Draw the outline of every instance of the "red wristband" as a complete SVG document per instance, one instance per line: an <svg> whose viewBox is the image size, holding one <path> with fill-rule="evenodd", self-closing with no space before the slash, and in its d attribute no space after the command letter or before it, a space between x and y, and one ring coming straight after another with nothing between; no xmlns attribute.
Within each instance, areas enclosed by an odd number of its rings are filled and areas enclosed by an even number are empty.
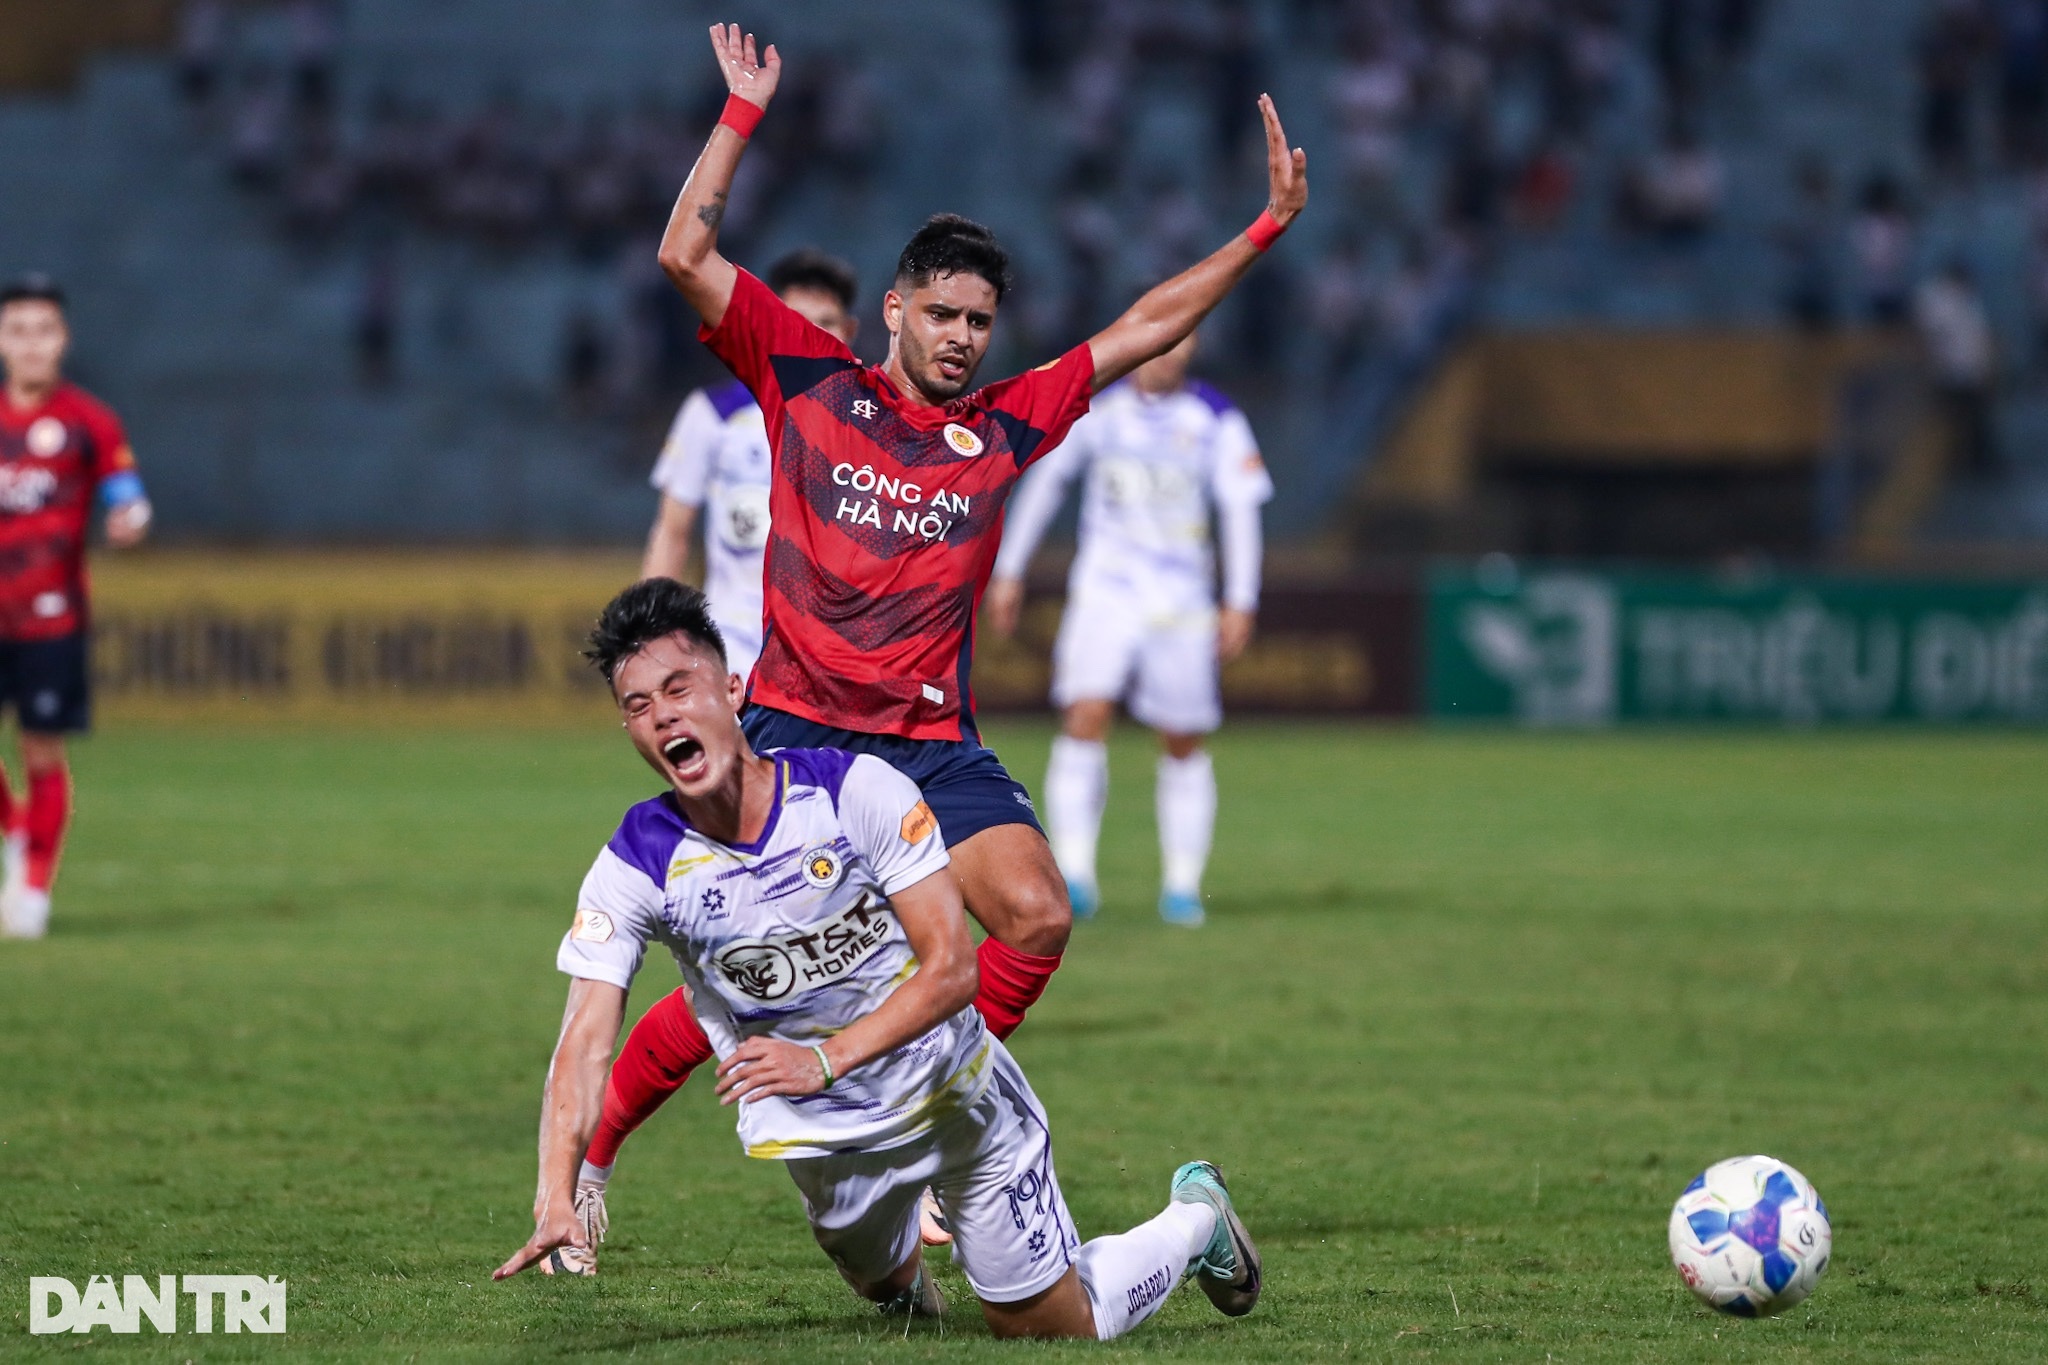
<svg viewBox="0 0 2048 1365"><path fill-rule="evenodd" d="M1270 211L1263 210L1259 216L1244 233L1256 250L1263 253L1286 231L1286 227L1273 218Z"/></svg>
<svg viewBox="0 0 2048 1365"><path fill-rule="evenodd" d="M757 106L735 94L729 94L719 121L719 125L730 128L742 139L749 139L766 111Z"/></svg>

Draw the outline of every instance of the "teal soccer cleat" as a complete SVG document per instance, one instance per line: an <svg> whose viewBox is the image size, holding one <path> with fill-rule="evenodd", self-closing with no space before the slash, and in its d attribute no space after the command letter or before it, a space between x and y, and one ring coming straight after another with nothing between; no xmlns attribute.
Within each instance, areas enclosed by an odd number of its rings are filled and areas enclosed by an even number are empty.
<svg viewBox="0 0 2048 1365"><path fill-rule="evenodd" d="M1198 896L1184 892L1163 891L1159 901L1159 914L1163 921L1169 924L1186 927L1199 927L1205 923L1206 915Z"/></svg>
<svg viewBox="0 0 2048 1365"><path fill-rule="evenodd" d="M1227 1316L1238 1317L1249 1313L1256 1304L1262 1287L1261 1264L1258 1252L1236 1213L1219 1168L1205 1160L1181 1165L1171 1180L1171 1199L1175 1202L1208 1204L1217 1214L1216 1228L1210 1242L1191 1267L1196 1281L1215 1307Z"/></svg>

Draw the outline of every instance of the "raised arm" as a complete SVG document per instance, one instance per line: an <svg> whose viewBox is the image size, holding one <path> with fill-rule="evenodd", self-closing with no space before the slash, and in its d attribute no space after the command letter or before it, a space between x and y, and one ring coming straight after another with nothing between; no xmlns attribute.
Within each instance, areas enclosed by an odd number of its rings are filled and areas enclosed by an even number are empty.
<svg viewBox="0 0 2048 1365"><path fill-rule="evenodd" d="M1269 200L1265 211L1252 227L1201 262L1144 294L1131 308L1089 342L1094 365L1093 387L1097 392L1146 361L1164 353L1184 339L1231 290L1263 252L1305 207L1308 194L1305 151L1289 148L1274 105L1268 94L1259 98L1268 152Z"/></svg>
<svg viewBox="0 0 2048 1365"><path fill-rule="evenodd" d="M712 25L710 32L712 45L729 92L726 109L680 193L659 249L662 269L709 327L721 323L737 279L734 266L716 251L717 230L725 211L731 185L752 128L768 105L780 80L781 60L772 43L758 56L754 34L742 34L738 25Z"/></svg>
<svg viewBox="0 0 2048 1365"><path fill-rule="evenodd" d="M492 1275L502 1280L531 1266L562 1245L584 1246L585 1235L572 1205L578 1167L599 1122L609 1065L624 1016L626 990L604 982L579 978L572 982L561 1035L550 1066L543 1097L539 1150L539 1177L535 1207L535 1230L530 1240Z"/></svg>

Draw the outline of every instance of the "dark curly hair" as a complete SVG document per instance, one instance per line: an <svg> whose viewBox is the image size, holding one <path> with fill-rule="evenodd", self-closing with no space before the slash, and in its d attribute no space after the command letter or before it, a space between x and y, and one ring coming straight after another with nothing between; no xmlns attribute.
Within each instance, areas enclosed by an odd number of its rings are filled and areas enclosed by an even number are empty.
<svg viewBox="0 0 2048 1365"><path fill-rule="evenodd" d="M651 642L679 633L716 653L723 664L727 657L722 635L709 615L706 596L700 591L670 578L650 578L636 583L616 595L604 608L590 634L583 654L611 684L618 666Z"/></svg>
<svg viewBox="0 0 2048 1365"><path fill-rule="evenodd" d="M774 293L780 294L791 288L815 289L833 295L847 311L852 312L858 296L858 278L852 267L846 261L815 248L806 247L791 252L777 259L768 269L764 281Z"/></svg>
<svg viewBox="0 0 2048 1365"><path fill-rule="evenodd" d="M998 304L1010 285L1009 256L989 228L957 214L936 214L929 218L908 241L899 258L895 277L899 291L906 282L913 287L926 285L939 276L951 274L972 274L984 279L993 287Z"/></svg>

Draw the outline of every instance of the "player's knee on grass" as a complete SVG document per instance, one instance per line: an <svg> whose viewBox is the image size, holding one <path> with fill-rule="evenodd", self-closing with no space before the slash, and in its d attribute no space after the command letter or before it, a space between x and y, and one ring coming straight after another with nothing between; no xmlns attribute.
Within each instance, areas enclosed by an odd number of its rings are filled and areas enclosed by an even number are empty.
<svg viewBox="0 0 2048 1365"><path fill-rule="evenodd" d="M1097 1339L1098 1331L1094 1309L1076 1271L1070 1267L1058 1282L1040 1293L1022 1301L1004 1304L980 1301L985 1321L993 1335L1000 1338L1069 1339Z"/></svg>
<svg viewBox="0 0 2048 1365"><path fill-rule="evenodd" d="M893 1272L879 1279L868 1281L835 1256L834 1262L842 1277L857 1295L872 1302L885 1304L897 1298L914 1285L922 1265L923 1257L921 1247Z"/></svg>

